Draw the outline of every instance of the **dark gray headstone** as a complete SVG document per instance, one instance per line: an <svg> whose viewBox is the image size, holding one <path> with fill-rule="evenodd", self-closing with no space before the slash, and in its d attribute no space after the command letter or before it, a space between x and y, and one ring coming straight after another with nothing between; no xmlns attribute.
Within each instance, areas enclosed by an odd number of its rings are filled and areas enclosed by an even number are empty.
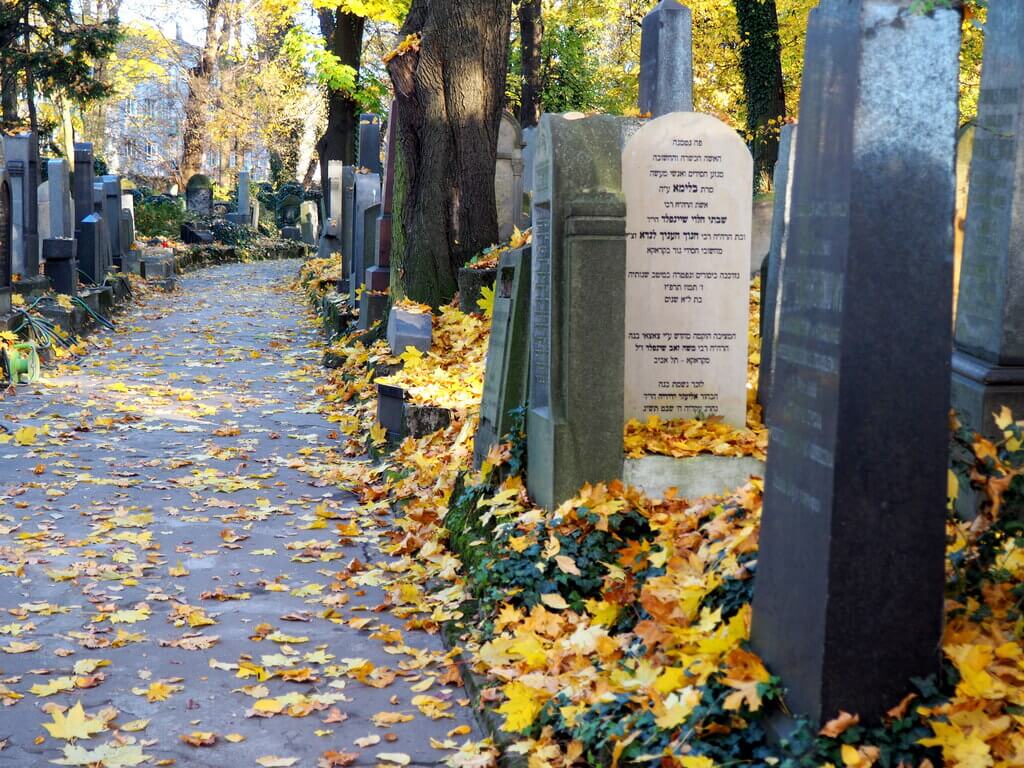
<svg viewBox="0 0 1024 768"><path fill-rule="evenodd" d="M43 258L45 262L45 273L51 284L52 288L56 293L74 296L78 296L78 265L76 257L76 241L71 238L51 238L43 240Z"/></svg>
<svg viewBox="0 0 1024 768"><path fill-rule="evenodd" d="M624 305L625 275L625 206L621 190L621 156L623 144L636 127L636 122L606 115L573 120L548 113L541 118L535 164L531 313L530 407L527 418L529 452L527 477L530 496L537 504L550 509L574 495L585 482L611 481L621 476L623 467Z"/></svg>
<svg viewBox="0 0 1024 768"><path fill-rule="evenodd" d="M389 113L385 167L382 188L382 204L377 223L377 250L373 266L367 270L367 287L373 291L386 291L390 289L391 275L390 264L393 227L394 188L398 146L397 131L397 101L393 101Z"/></svg>
<svg viewBox="0 0 1024 768"><path fill-rule="evenodd" d="M926 15L911 11L912 0L837 0L812 11L807 38L792 203L771 406L773 415L753 609L752 642L772 672L785 681L787 709L821 723L846 710L873 724L910 689L910 679L938 672L943 620L951 298L960 13L942 8Z"/></svg>
<svg viewBox="0 0 1024 768"><path fill-rule="evenodd" d="M135 228L134 217L130 211L126 209L121 209L119 219L120 226L119 229L119 238L121 243L125 244L122 248L122 256L130 250L135 240Z"/></svg>
<svg viewBox="0 0 1024 768"><path fill-rule="evenodd" d="M0 315L10 311L10 296L13 276L12 261L13 219L10 181L7 175L3 143L0 140Z"/></svg>
<svg viewBox="0 0 1024 768"><path fill-rule="evenodd" d="M39 274L38 208L37 191L39 184L39 163L38 142L33 132L3 137L7 174L11 185L12 197L12 264L13 272L25 278L33 278Z"/></svg>
<svg viewBox="0 0 1024 768"><path fill-rule="evenodd" d="M354 279L352 275L352 260L354 247L355 207L356 169L352 166L344 166L342 176L340 233L341 241L342 263L343 267L342 272L343 280Z"/></svg>
<svg viewBox="0 0 1024 768"><path fill-rule="evenodd" d="M87 279L94 284L101 284L112 266L112 255L110 249L108 230L99 214L92 213L79 222L79 230L77 254L79 262L79 268Z"/></svg>
<svg viewBox="0 0 1024 768"><path fill-rule="evenodd" d="M484 383L479 425L474 444L474 465L478 470L492 447L500 442L510 431L513 411L525 405L529 377L530 281L531 247L504 252L499 262L495 284L494 309L487 353Z"/></svg>
<svg viewBox="0 0 1024 768"><path fill-rule="evenodd" d="M361 329L369 329L377 322L383 320L388 303L387 296L375 295L371 294L370 282L373 268L368 266L364 271L365 279L362 286L363 290L359 302L359 320L358 324ZM362 232L363 236L362 254L364 261L372 260L378 251L378 232L377 223L381 208L381 202L366 207L364 211Z"/></svg>
<svg viewBox="0 0 1024 768"><path fill-rule="evenodd" d="M692 15L691 10L675 0L661 0L655 8L645 16L642 22L639 98L639 110L641 114L657 117L673 112L693 110L692 88L693 75L692 54Z"/></svg>
<svg viewBox="0 0 1024 768"><path fill-rule="evenodd" d="M76 233L80 228L80 223L82 219L93 213L93 186L95 179L94 168L93 145L89 143L76 143L74 147L75 159L73 190L75 205L75 227Z"/></svg>
<svg viewBox="0 0 1024 768"><path fill-rule="evenodd" d="M108 228L108 232L114 264L119 265L124 248L121 235L121 200L122 194L120 177L112 175L102 176L103 192L104 197L103 204L103 218Z"/></svg>
<svg viewBox="0 0 1024 768"><path fill-rule="evenodd" d="M1018 2L991 2L986 26L983 71L970 174L968 206L960 278L953 363L952 402L965 425L989 437L1002 436L993 418L1006 405L1018 419L1024 412L1024 250L1021 246L1024 230L1018 195L1024 160L1020 159L1024 141L1024 8Z"/></svg>
<svg viewBox="0 0 1024 768"><path fill-rule="evenodd" d="M786 255L786 237L791 213L794 149L797 133L797 125L784 125L781 131L778 160L775 168L773 185L775 194L770 249L764 264L761 294L761 316L760 321L761 343L758 389L758 398L764 410L763 421L767 422L772 381L775 364L775 341L778 331L781 283Z"/></svg>
<svg viewBox="0 0 1024 768"><path fill-rule="evenodd" d="M350 306L355 307L357 303L357 291L363 285L367 268L372 262L372 256L368 259L365 251L366 239L365 234L368 221L366 215L366 210L380 203L380 177L377 173L369 174L360 173L356 175L354 205L353 242L350 279ZM376 217L370 224L375 233Z"/></svg>
<svg viewBox="0 0 1024 768"><path fill-rule="evenodd" d="M380 118L377 114L364 114L360 115L358 153L358 164L361 168L378 175L382 173L381 159Z"/></svg>
<svg viewBox="0 0 1024 768"><path fill-rule="evenodd" d="M188 211L207 215L212 212L213 202L213 183L206 175L196 174L189 178L186 187L186 207Z"/></svg>

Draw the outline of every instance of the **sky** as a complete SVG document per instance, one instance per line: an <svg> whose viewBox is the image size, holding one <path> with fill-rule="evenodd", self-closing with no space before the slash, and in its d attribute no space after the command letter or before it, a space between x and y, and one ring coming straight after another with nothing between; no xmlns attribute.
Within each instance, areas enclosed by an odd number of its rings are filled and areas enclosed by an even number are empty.
<svg viewBox="0 0 1024 768"><path fill-rule="evenodd" d="M201 42L201 31L203 27L202 12L187 0L124 0L119 15L120 19L124 22L141 21L149 23L160 28L167 37L173 38L176 24L180 25L182 38L195 45Z"/></svg>

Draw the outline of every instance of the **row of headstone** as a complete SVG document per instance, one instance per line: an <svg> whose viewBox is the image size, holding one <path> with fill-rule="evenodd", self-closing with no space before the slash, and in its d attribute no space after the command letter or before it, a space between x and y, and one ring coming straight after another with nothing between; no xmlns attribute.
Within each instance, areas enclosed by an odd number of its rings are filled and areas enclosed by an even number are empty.
<svg viewBox="0 0 1024 768"><path fill-rule="evenodd" d="M937 672L942 624L945 479L948 450L955 144L960 16L955 9L913 14L910 0L824 0L809 21L799 128L785 128L776 185L776 226L766 282L764 385L772 427L753 613L753 644L787 687L787 707L820 722L846 710L874 723L905 694L911 678ZM630 416L720 415L738 427L744 425L752 159L735 132L708 116L689 113L690 50L689 12L675 0L663 0L644 21L641 111L656 118L646 124L624 118L545 115L533 138L532 252L511 253L501 261L476 452L478 462L508 430L514 408L527 406L528 489L535 502L552 509L586 483L621 477L623 421ZM991 4L975 157L957 333L958 356L982 362L958 365L957 375L975 382L968 395L979 402L1023 368L1012 256L1016 139L1024 113L1024 11L1006 2ZM523 293L529 263L529 300Z"/></svg>

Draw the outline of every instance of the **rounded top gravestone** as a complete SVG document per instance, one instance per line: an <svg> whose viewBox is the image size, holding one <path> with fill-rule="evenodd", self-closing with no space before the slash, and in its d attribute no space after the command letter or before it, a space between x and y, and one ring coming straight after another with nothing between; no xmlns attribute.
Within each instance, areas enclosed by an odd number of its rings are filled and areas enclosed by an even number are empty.
<svg viewBox="0 0 1024 768"><path fill-rule="evenodd" d="M195 174L189 178L186 187L187 191L190 191L204 189L213 190L213 185L212 180L204 174Z"/></svg>
<svg viewBox="0 0 1024 768"><path fill-rule="evenodd" d="M643 420L652 415L667 419L719 416L736 427L745 427L753 162L749 150L736 131L710 115L677 111L644 124L631 138L622 153L623 185L627 211L625 397L625 417Z"/></svg>

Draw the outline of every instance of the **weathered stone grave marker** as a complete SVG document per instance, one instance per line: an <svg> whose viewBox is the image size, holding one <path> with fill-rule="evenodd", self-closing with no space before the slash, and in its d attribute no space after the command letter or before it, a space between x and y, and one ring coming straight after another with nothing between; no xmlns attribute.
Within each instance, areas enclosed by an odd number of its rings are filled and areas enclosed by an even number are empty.
<svg viewBox="0 0 1024 768"><path fill-rule="evenodd" d="M77 251L79 262L79 267L86 278L94 284L102 284L113 264L107 228L99 213L91 213L79 222L78 246Z"/></svg>
<svg viewBox="0 0 1024 768"><path fill-rule="evenodd" d="M78 296L78 265L76 257L76 240L69 238L48 238L43 241L43 256L45 264L45 273L51 284L52 288L56 293L74 296Z"/></svg>
<svg viewBox="0 0 1024 768"><path fill-rule="evenodd" d="M782 278L784 271L788 230L791 214L794 150L798 132L797 125L789 124L781 129L778 160L775 168L773 185L775 193L770 250L762 270L760 331L761 335L761 344L758 389L758 399L764 410L764 419L767 424L776 352L775 342L778 332Z"/></svg>
<svg viewBox="0 0 1024 768"><path fill-rule="evenodd" d="M93 185L95 181L93 147L92 143L75 143L74 148L74 180L73 184L75 209L75 231L79 230L82 219L94 213L93 198Z"/></svg>
<svg viewBox="0 0 1024 768"><path fill-rule="evenodd" d="M186 211L207 215L212 212L213 202L213 185L209 177L203 174L195 174L189 178L186 187Z"/></svg>
<svg viewBox="0 0 1024 768"><path fill-rule="evenodd" d="M518 121L509 112L503 112L500 121L495 174L495 191L499 230L499 241L504 242L510 239L514 228L523 224L523 149L521 129Z"/></svg>
<svg viewBox="0 0 1024 768"><path fill-rule="evenodd" d="M353 166L344 166L342 175L341 196L341 217L339 221L341 243L343 280L338 289L343 293L351 291L351 284L357 281L357 277L352 274L352 262L354 246L355 196L357 169Z"/></svg>
<svg viewBox="0 0 1024 768"><path fill-rule="evenodd" d="M382 171L381 160L380 119L378 115L365 113L360 116L358 154L358 165L367 172L379 175Z"/></svg>
<svg viewBox="0 0 1024 768"><path fill-rule="evenodd" d="M373 256L374 262L366 271L366 282L367 290L378 293L383 293L390 290L391 274L390 264L393 220L394 187L397 151L397 102L392 102L388 123L385 167L382 187L380 212L376 224L377 234L376 238L377 250ZM387 305L386 296L383 302L373 297L364 309L374 316L367 320L371 325L382 317Z"/></svg>
<svg viewBox="0 0 1024 768"><path fill-rule="evenodd" d="M329 258L341 254L342 180L344 169L343 163L339 161L328 161L328 184L323 197L324 223L318 249L318 257L323 258Z"/></svg>
<svg viewBox="0 0 1024 768"><path fill-rule="evenodd" d="M6 171L6 163L3 142L0 140L0 316L5 315L12 310L12 280L13 276L12 253L13 228L11 184Z"/></svg>
<svg viewBox="0 0 1024 768"><path fill-rule="evenodd" d="M304 201L300 207L300 224L302 235L302 239L305 244L312 246L316 246L316 234L319 226L316 202L310 201Z"/></svg>
<svg viewBox="0 0 1024 768"><path fill-rule="evenodd" d="M115 266L120 266L123 253L127 246L122 241L121 206L121 178L115 175L106 175L101 178L103 199L102 204L102 213L104 222L107 227L113 262Z"/></svg>
<svg viewBox="0 0 1024 768"><path fill-rule="evenodd" d="M543 116L538 132L533 209L531 321L530 405L527 418L529 450L528 492L539 505L550 508L576 493L584 482L612 481L622 473L625 234L625 208L621 191L622 145L637 123L611 116L574 119L548 114Z"/></svg>
<svg viewBox="0 0 1024 768"><path fill-rule="evenodd" d="M11 185L13 229L12 250L13 273L20 276L22 281L39 283L38 202L36 192L39 182L39 158L37 137L29 132L16 135L3 137L8 177Z"/></svg>
<svg viewBox="0 0 1024 768"><path fill-rule="evenodd" d="M835 717L841 709L875 723L909 691L910 679L938 672L943 616L946 480L948 449L951 266L960 11L939 9L925 15L911 12L912 0L840 0L813 10L808 30L789 233L771 406L773 413L752 621L752 642L772 671L785 681L787 709L817 723Z"/></svg>
<svg viewBox="0 0 1024 768"><path fill-rule="evenodd" d="M737 427L745 426L751 211L753 164L749 150L734 130L712 116L689 112L669 114L647 123L635 133L623 151L623 187L627 210L627 251L625 293L625 418L642 420L652 415L668 419L720 416Z"/></svg>
<svg viewBox="0 0 1024 768"><path fill-rule="evenodd" d="M237 188L237 209L235 213L229 213L227 217L230 222L240 226L250 226L252 222L251 199L251 174L248 170L243 170L238 173Z"/></svg>
<svg viewBox="0 0 1024 768"><path fill-rule="evenodd" d="M693 110L692 93L693 68L692 61L692 15L691 10L675 0L661 0L655 8L644 17L642 25L639 95L639 110L642 115L649 115L656 118L674 112L688 112Z"/></svg>
<svg viewBox="0 0 1024 768"><path fill-rule="evenodd" d="M363 286L368 262L365 250L366 240L365 233L368 222L375 233L376 225L376 216L371 222L367 221L366 210L379 203L381 189L380 176L376 173L357 173L355 182L353 217L353 245L351 256L350 306L355 307L359 304L357 294Z"/></svg>
<svg viewBox="0 0 1024 768"><path fill-rule="evenodd" d="M962 258L953 361L952 402L965 425L990 438L1002 435L993 418L1006 405L1017 418L1024 418L1024 247L1024 223L1020 218L1023 161L1019 155L1024 143L1024 9L1019 3L991 3L987 22L981 88L970 172L968 208Z"/></svg>
<svg viewBox="0 0 1024 768"><path fill-rule="evenodd" d="M530 276L531 246L504 252L499 261L495 286L494 309L488 347L479 425L474 443L474 464L478 470L491 448L502 440L511 428L511 412L525 405L529 378Z"/></svg>
<svg viewBox="0 0 1024 768"><path fill-rule="evenodd" d="M388 303L387 296L371 295L369 283L364 283L362 292L359 299L359 316L358 327L365 330L370 328L375 322L382 319ZM378 240L379 232L377 225L382 205L378 202L368 206L364 210L362 230L363 238L362 254L364 260L373 259L378 252ZM363 273L369 277L371 269L367 268Z"/></svg>
<svg viewBox="0 0 1024 768"><path fill-rule="evenodd" d="M50 237L59 238L69 238L74 236L74 225L73 200L71 194L69 169L67 161L62 159L56 159L47 161L49 200L49 225Z"/></svg>

